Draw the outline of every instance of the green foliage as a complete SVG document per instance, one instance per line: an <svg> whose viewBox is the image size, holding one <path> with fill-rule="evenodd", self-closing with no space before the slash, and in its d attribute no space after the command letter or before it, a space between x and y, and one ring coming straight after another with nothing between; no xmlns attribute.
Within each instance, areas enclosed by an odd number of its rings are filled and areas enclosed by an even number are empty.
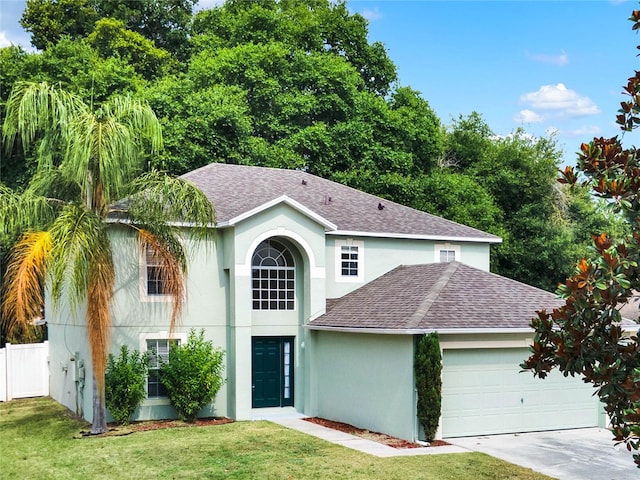
<svg viewBox="0 0 640 480"><path fill-rule="evenodd" d="M94 7L100 19L113 18L124 22L126 29L137 33L154 43L156 47L167 51L181 61L187 60L190 49L189 37L191 30L191 25L194 6L199 0L93 0Z"/></svg>
<svg viewBox="0 0 640 480"><path fill-rule="evenodd" d="M188 341L182 345L171 345L168 363L160 359L160 380L167 390L170 401L177 411L180 418L185 421L194 422L201 408L213 401L225 381L222 376L224 368L223 359L225 354L222 350L213 347L212 341L204 341L204 328L197 335L193 328L189 334Z"/></svg>
<svg viewBox="0 0 640 480"><path fill-rule="evenodd" d="M349 12L345 3L325 0L232 0L192 15L194 0L31 0L44 8L33 21L45 31L49 21L59 30L43 53L28 54L17 49L2 49L0 57L0 116L10 87L20 81L48 81L78 95L85 103L100 106L119 94L146 99L163 127L164 149L138 159L143 170L158 169L177 176L215 161L292 169L296 168L502 236L504 243L492 247L491 271L550 290L571 273L571 264L588 250L588 233L619 228L614 215L608 215L583 194L556 186L555 177L561 154L552 138L532 138L520 129L504 139L496 136L478 112L458 117L447 131L427 101L415 90L395 84L395 67L381 44L368 42L367 20ZM2 182L20 191L27 187L42 157L37 150L23 151L16 147L2 157ZM72 31L69 15L89 6L96 13L92 24ZM52 159L65 154L59 141L47 146ZM76 5L61 11L61 5Z"/></svg>
<svg viewBox="0 0 640 480"><path fill-rule="evenodd" d="M55 44L64 36L68 36L74 39L83 37L92 31L94 22L99 19L89 0L28 0L20 22L24 29L32 34L31 44L42 51Z"/></svg>
<svg viewBox="0 0 640 480"><path fill-rule="evenodd" d="M624 219L631 233L618 242L605 233L592 236L593 246L589 256L579 261L572 274L559 288L558 292L567 303L550 313L541 310L531 324L536 332L530 357L521 365L543 379L556 366L565 375L581 375L585 381L594 385L610 419L615 441L626 443L629 450L640 450L640 341L638 334L624 335L621 326L620 306L632 301L640 288L640 158L637 147L624 148L618 136L609 139L595 138L589 143L582 144L576 168L567 167L562 174L561 182L580 189L589 188L592 194L606 200L610 208ZM640 127L640 72L636 71L623 89L629 99L623 102L617 116L617 122L623 132L630 132ZM640 11L634 11L630 19L634 24L633 30L640 30ZM636 453L633 458L640 469L640 454ZM640 324L640 317L633 319Z"/></svg>
<svg viewBox="0 0 640 480"><path fill-rule="evenodd" d="M84 38L93 32L97 21L107 18L124 23L125 28L144 37L158 48L167 50L181 60L185 60L190 49L189 38L193 7L198 0L59 0L28 0L20 22L23 27L32 34L31 42L36 48L44 50L55 44L64 36L74 39Z"/></svg>
<svg viewBox="0 0 640 480"><path fill-rule="evenodd" d="M441 414L441 392L442 382L441 378L442 364L438 333L434 332L420 337L417 342L414 360L414 371L417 394L417 417L424 430L426 440L430 442L434 439L437 431Z"/></svg>
<svg viewBox="0 0 640 480"><path fill-rule="evenodd" d="M291 50L313 55L321 53L326 54L324 58L343 57L360 76L367 91L382 96L389 93L391 84L397 79L394 63L388 58L384 46L378 42L368 43L367 21L360 15L349 12L345 2L335 2L307 0L249 2L240 0L231 0L216 8L200 12L194 17L195 49L209 48L214 51L222 46L233 48L242 45L284 44Z"/></svg>
<svg viewBox="0 0 640 480"><path fill-rule="evenodd" d="M111 18L105 18L96 22L94 31L87 38L88 43L95 48L104 59L113 56L123 59L145 78L150 79L165 75L176 66L176 62L167 51L156 47L153 42L140 34L126 29L124 22Z"/></svg>
<svg viewBox="0 0 640 480"><path fill-rule="evenodd" d="M503 210L496 205L494 197L472 176L465 174L441 170L424 177L422 185L424 193L421 209L426 211L469 226L504 237L508 234L503 227Z"/></svg>
<svg viewBox="0 0 640 480"><path fill-rule="evenodd" d="M161 128L154 113L145 102L129 97L115 97L100 105L86 104L79 96L47 83L16 82L8 101L3 127L4 148L11 150L19 139L25 151L35 150L37 157L37 172L24 192L16 193L0 185L0 217L7 220L0 223L0 234L9 236L19 232L25 232L14 249L3 284L3 327L13 330L27 325L43 303L43 287L49 281L54 304L65 300L74 309L86 307L86 324L94 377L94 415L93 434L106 431L104 396L104 374L107 362L108 336L111 326L110 300L113 294L115 274L110 241L105 220L112 204L126 194L132 197L133 210L128 218L125 204L115 220L135 231L143 246L151 243L167 266L169 293L174 300L170 328L175 324L184 298L185 251L178 239L178 229L171 221L192 221L199 227L192 230L195 237L209 236L206 226L215 222L213 206L193 184L155 173L147 175L144 182L134 182L144 167L142 151L157 152L162 146ZM149 187L156 207L140 215L136 193ZM180 207L163 209L162 205L176 205L177 198Z"/></svg>
<svg viewBox="0 0 640 480"><path fill-rule="evenodd" d="M146 379L148 368L149 354L142 354L135 349L130 353L126 345L122 345L117 359L110 353L105 374L105 397L106 405L114 419L122 425L128 424L133 413L146 396Z"/></svg>

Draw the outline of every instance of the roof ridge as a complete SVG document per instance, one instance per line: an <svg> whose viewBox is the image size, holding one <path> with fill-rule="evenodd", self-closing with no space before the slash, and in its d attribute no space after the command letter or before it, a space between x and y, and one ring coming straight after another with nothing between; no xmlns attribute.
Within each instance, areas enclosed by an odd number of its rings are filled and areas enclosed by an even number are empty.
<svg viewBox="0 0 640 480"><path fill-rule="evenodd" d="M439 296L453 275L458 269L461 263L457 262L450 262L445 270L438 280L433 286L415 311L407 321L405 328L417 328Z"/></svg>

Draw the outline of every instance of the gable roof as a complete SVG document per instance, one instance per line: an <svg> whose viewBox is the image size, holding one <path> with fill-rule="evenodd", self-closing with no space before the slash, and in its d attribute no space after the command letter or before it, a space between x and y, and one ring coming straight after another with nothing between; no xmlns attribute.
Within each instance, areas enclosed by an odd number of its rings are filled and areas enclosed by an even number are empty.
<svg viewBox="0 0 640 480"><path fill-rule="evenodd" d="M180 177L190 181L200 188L215 206L219 227L234 225L254 213L263 210L265 206L277 203L277 199L288 199L290 205L298 206L298 210L314 213L316 222L320 218L326 220L322 224L329 233L347 235L397 236L411 238L426 238L445 241L456 240L496 243L502 241L497 236L438 217L301 171L214 163L188 173Z"/></svg>
<svg viewBox="0 0 640 480"><path fill-rule="evenodd" d="M308 324L311 329L340 329L378 331L389 333L408 333L437 330L441 332L464 331L530 330L529 323L536 315L536 310L545 309L549 311L564 304L555 294L491 273L456 262L423 265L399 266L358 289L332 302L328 311Z"/></svg>

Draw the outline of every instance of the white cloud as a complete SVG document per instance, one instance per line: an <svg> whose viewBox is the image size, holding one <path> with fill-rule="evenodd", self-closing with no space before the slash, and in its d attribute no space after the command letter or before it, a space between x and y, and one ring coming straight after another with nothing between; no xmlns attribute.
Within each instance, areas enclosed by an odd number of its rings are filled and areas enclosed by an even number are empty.
<svg viewBox="0 0 640 480"><path fill-rule="evenodd" d="M533 111L528 109L524 109L514 116L514 121L518 123L539 123L544 121L544 117Z"/></svg>
<svg viewBox="0 0 640 480"><path fill-rule="evenodd" d="M563 49L559 55L537 54L533 53L525 52L528 57L533 60L538 62L551 64L555 65L562 66L566 65L569 61L568 56Z"/></svg>
<svg viewBox="0 0 640 480"><path fill-rule="evenodd" d="M361 15L370 22L378 20L383 18L382 14L377 7L373 9L365 8L362 10Z"/></svg>
<svg viewBox="0 0 640 480"><path fill-rule="evenodd" d="M4 31L0 31L0 48L11 46L12 44L7 37L5 32Z"/></svg>
<svg viewBox="0 0 640 480"><path fill-rule="evenodd" d="M564 131L562 132L565 136L570 137L596 137L601 135L601 131L600 127L596 126L585 126L580 128Z"/></svg>
<svg viewBox="0 0 640 480"><path fill-rule="evenodd" d="M556 116L567 117L576 117L593 115L601 113L598 107L589 97L579 95L577 92L566 88L565 84L559 83L556 85L542 85L538 91L523 94L520 98L521 103L529 105L534 109L546 111L554 112Z"/></svg>

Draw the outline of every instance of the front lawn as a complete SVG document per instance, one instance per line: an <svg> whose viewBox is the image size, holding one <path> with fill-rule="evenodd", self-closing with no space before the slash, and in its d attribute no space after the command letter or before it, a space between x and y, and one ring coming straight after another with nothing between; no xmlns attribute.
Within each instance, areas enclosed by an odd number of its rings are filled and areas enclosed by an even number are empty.
<svg viewBox="0 0 640 480"><path fill-rule="evenodd" d="M73 439L87 426L70 417L65 409L49 398L12 401L0 404L0 478L65 479L157 478L258 479L402 479L413 478L426 480L467 479L488 479L548 480L548 477L479 453L387 458L378 458L342 447L268 422L239 422L216 426L180 428L140 432L124 436Z"/></svg>

